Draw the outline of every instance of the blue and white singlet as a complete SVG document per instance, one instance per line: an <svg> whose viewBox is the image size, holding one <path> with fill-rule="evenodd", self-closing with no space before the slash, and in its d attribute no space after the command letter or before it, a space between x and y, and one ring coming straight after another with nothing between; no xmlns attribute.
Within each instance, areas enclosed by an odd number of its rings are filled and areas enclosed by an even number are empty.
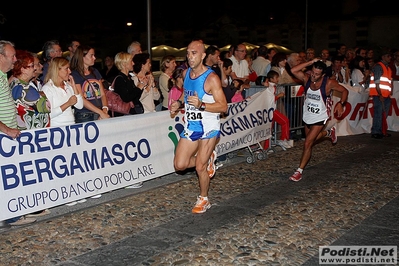
<svg viewBox="0 0 399 266"><path fill-rule="evenodd" d="M187 138L193 141L200 139L204 139L216 137L220 137L220 113L214 113L205 111L201 111L194 106L189 104L187 100L189 96L194 96L196 92L199 99L204 103L214 103L215 101L212 95L205 92L204 85L206 80L209 74L213 72L210 68L202 74L194 79L190 77L191 68L188 68L187 72L184 79L184 90L185 112L185 122L186 120L184 131L179 135L183 138Z"/></svg>

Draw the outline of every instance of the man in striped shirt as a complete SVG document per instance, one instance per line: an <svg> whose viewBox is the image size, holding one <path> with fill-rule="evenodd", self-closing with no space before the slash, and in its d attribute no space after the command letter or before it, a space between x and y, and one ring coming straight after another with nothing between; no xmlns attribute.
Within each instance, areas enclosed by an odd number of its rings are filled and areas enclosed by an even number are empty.
<svg viewBox="0 0 399 266"><path fill-rule="evenodd" d="M0 131L4 133L13 138L19 137L20 132L17 128L17 123L16 116L17 116L15 103L12 97L10 88L8 83L7 72L13 68L15 62L17 61L16 56L16 52L13 43L4 40L0 40Z"/></svg>
<svg viewBox="0 0 399 266"><path fill-rule="evenodd" d="M20 136L20 132L17 128L17 112L15 104L11 94L11 91L8 83L7 72L14 68L14 63L17 61L16 56L16 51L13 43L4 40L0 40L0 131L12 138L16 138ZM23 216L19 216L13 218L6 221L0 221L0 229L9 227L11 225L22 225L32 223L36 221L36 219Z"/></svg>

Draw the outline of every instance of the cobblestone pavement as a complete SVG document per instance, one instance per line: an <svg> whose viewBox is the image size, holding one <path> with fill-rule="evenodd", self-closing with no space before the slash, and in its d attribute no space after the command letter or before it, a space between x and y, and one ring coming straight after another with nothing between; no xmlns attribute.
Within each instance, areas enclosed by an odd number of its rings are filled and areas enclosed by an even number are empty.
<svg viewBox="0 0 399 266"><path fill-rule="evenodd" d="M42 217L35 224L3 230L0 235L0 265L61 265L65 266L112 265L317 265L318 247L322 245L330 245L336 241L348 244L353 229L397 200L399 183L398 171L399 145L399 133L391 131L392 137L379 140L371 139L368 134L340 137L334 147L328 139L314 147L313 156L304 172L303 181L293 182L287 180L299 163L303 140L295 141L295 147L283 152L279 147L264 160L258 160L252 164L245 162L248 150L242 150L218 171L212 180L209 197L213 206L205 213L200 215L190 214L198 192L198 181L193 171L179 176L175 174L145 182L142 189L124 189L108 193L100 200L89 199L85 207L71 207L61 206L51 209L52 214ZM379 226L371 227L355 238L360 240L359 245L399 245L399 227L397 223L397 209L391 215L378 218ZM379 239L367 233L377 230L377 234L387 236ZM163 184L149 188L153 182L160 182Z"/></svg>

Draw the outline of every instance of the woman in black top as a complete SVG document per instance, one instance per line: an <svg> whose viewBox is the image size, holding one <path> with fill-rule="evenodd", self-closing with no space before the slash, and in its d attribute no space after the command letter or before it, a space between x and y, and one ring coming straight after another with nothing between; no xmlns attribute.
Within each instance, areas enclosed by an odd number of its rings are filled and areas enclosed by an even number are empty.
<svg viewBox="0 0 399 266"><path fill-rule="evenodd" d="M140 99L143 90L148 82L144 80L138 83L137 87L134 82L129 75L129 71L133 71L133 66L132 55L126 52L119 52L115 57L115 65L120 71L116 77L113 83L113 88L115 93L119 94L121 98L124 102L133 102L134 106L130 111L130 114L140 114L144 112ZM114 116L122 116L123 114L118 113L114 112Z"/></svg>

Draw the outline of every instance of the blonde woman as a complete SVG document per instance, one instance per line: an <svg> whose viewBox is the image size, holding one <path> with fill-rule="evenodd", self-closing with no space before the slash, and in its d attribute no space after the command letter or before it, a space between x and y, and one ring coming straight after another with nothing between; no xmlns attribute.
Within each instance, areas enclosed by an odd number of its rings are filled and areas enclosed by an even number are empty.
<svg viewBox="0 0 399 266"><path fill-rule="evenodd" d="M66 58L58 57L53 59L49 66L47 74L44 80L44 84L42 88L50 103L51 109L50 115L51 119L51 126L56 126L56 127L74 124L75 122L75 118L73 113L72 106L78 109L83 109L83 99L81 94L75 83L71 73L69 62Z"/></svg>
<svg viewBox="0 0 399 266"><path fill-rule="evenodd" d="M133 80L129 77L129 72L133 71L133 66L132 55L126 52L119 52L115 57L115 66L118 68L119 72L115 78L113 85L114 92L120 95L121 99L125 102L133 102L135 108L131 108L130 114L140 114L144 112L143 106L140 101L141 96L145 87L145 83L140 83L136 86ZM114 112L114 116L121 116L121 114Z"/></svg>
<svg viewBox="0 0 399 266"><path fill-rule="evenodd" d="M69 61L63 57L56 57L50 62L48 70L44 80L44 84L42 89L50 101L51 107L50 118L51 116L51 126L64 126L74 124L75 120L74 112L71 107L75 106L75 111L80 110L84 107L84 100L78 87L71 74L70 65ZM68 206L72 206L78 203L86 202L86 198L81 200L72 202L65 204ZM101 197L101 193L92 197L93 198Z"/></svg>

